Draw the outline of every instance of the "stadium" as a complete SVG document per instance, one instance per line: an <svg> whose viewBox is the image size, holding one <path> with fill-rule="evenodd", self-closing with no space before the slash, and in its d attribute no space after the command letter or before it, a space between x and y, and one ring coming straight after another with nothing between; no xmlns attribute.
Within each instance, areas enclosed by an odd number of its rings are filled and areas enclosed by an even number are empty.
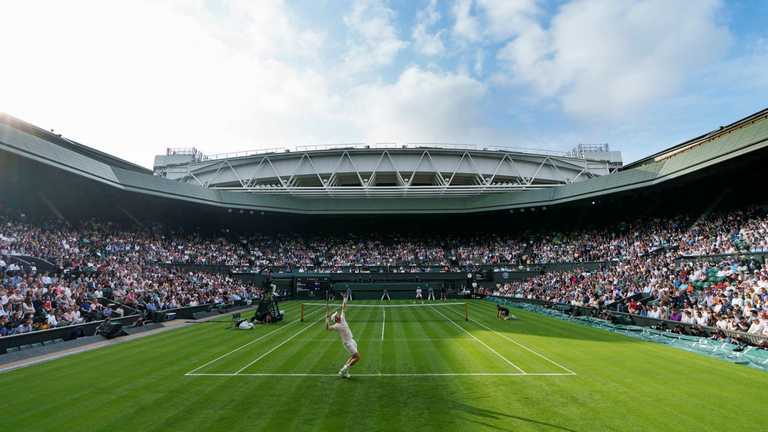
<svg viewBox="0 0 768 432"><path fill-rule="evenodd" d="M250 430L276 432L764 431L768 383L768 30L768 2L759 0L137 0L2 0L0 6L0 380L2 428L15 432L228 432Z"/></svg>
<svg viewBox="0 0 768 432"><path fill-rule="evenodd" d="M0 116L0 270L2 274L0 385L14 396L5 400L9 430L423 430L730 430L755 427L763 413L768 364L768 224L763 167L768 145L768 109L628 164L606 146L581 146L566 154L437 144L354 144L207 155L193 149L169 149L157 157L151 171L6 115ZM346 380L336 370L347 358L327 317L343 309L360 357Z"/></svg>

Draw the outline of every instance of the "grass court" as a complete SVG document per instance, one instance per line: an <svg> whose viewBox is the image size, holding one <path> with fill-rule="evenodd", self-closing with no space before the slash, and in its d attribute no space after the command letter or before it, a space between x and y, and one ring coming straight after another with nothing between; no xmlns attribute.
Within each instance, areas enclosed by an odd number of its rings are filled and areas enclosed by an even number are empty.
<svg viewBox="0 0 768 432"><path fill-rule="evenodd" d="M305 305L305 321L300 321L300 302L281 303L287 319L279 324L259 326L252 330L234 330L224 314L215 322L200 323L140 339L0 374L0 388L5 389L5 423L9 430L210 431L256 430L345 431L414 430L466 431L725 430L758 428L764 414L768 374L699 355L516 309L517 321L497 321L494 303L477 300L468 302L469 321L465 320L464 304L415 304L410 301L395 301L379 308L379 302L354 302L346 315L363 358L346 381L335 374L348 356L335 332L325 331L325 305Z"/></svg>

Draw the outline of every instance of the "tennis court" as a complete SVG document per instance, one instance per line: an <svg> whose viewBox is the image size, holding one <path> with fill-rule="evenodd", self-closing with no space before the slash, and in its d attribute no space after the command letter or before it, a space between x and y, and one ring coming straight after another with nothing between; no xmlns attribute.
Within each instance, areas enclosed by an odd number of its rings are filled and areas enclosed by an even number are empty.
<svg viewBox="0 0 768 432"><path fill-rule="evenodd" d="M763 372L662 345L639 340L513 308L519 320L503 321L495 319L495 304L475 299L468 302L469 321L464 320L464 305L406 306L414 303L392 303L393 308L351 306L347 314L363 359L351 369L352 379L342 379L336 375L348 355L335 332L324 330L325 305L306 306L302 323L300 302L281 303L287 320L271 325L259 325L251 330L235 330L228 314L213 322L202 323L0 374L0 384L10 396L5 403L6 411L14 413L5 425L8 430L211 431L254 430L346 431L413 430L467 431L532 430L575 431L611 430L624 431L667 430L672 431L749 429L764 412L764 390L768 384L768 376Z"/></svg>
<svg viewBox="0 0 768 432"><path fill-rule="evenodd" d="M360 302L349 305L347 319L355 335L363 361L353 369L353 377L493 375L498 376L547 375L576 375L569 368L483 323L484 319L495 318L491 309L472 308L471 313L467 304L461 302L427 303L398 302L382 304L375 302ZM279 327L218 356L187 372L187 376L319 376L335 376L336 372L347 356L337 334L325 328L326 305L320 303L304 304L304 323L295 314ZM339 305L331 305L333 311Z"/></svg>

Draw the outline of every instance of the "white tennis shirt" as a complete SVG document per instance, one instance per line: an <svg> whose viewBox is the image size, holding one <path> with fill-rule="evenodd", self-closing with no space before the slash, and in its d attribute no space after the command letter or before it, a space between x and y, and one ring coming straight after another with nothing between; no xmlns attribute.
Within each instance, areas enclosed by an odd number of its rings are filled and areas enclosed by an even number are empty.
<svg viewBox="0 0 768 432"><path fill-rule="evenodd" d="M353 339L353 335L349 327L344 314L341 314L341 318L339 322L334 324L328 327L338 332L341 338L344 343L351 342Z"/></svg>

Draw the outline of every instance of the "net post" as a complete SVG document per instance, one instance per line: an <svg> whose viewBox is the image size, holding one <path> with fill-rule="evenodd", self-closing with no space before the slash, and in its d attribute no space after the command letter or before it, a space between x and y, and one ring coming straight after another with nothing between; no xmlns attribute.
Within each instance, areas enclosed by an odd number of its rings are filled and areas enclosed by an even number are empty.
<svg viewBox="0 0 768 432"><path fill-rule="evenodd" d="M304 311L305 307L304 303L301 303L300 308L300 321L303 322L304 322Z"/></svg>
<svg viewBox="0 0 768 432"><path fill-rule="evenodd" d="M468 303L465 302L464 304L465 320L465 321L469 321L468 314Z"/></svg>

